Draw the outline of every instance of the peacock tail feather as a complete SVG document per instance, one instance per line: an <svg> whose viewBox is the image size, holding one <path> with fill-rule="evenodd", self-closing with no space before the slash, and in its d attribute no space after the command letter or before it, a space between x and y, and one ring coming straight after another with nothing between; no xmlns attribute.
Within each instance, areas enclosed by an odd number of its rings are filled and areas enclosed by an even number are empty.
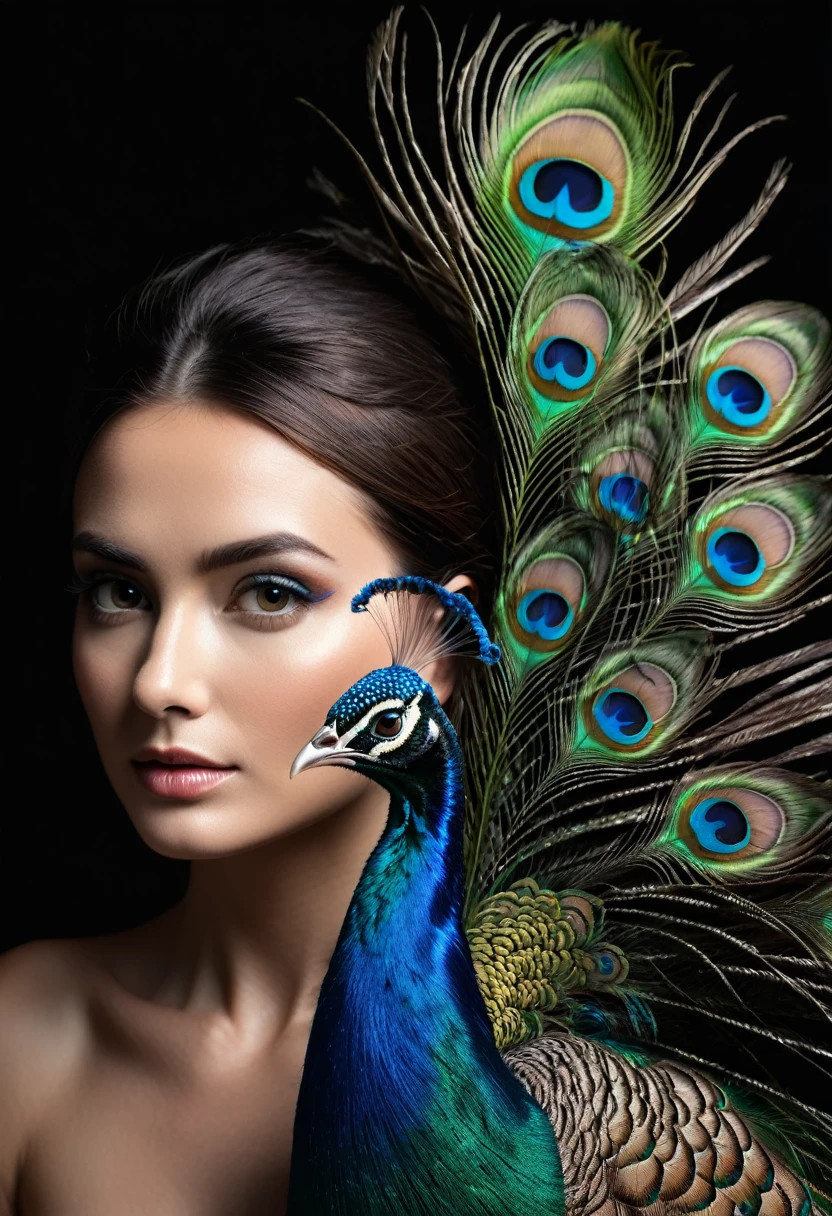
<svg viewBox="0 0 832 1216"><path fill-rule="evenodd" d="M514 31L499 41L497 20L471 50L462 38L449 64L436 36L439 157L430 164L409 111L400 8L378 30L367 61L371 118L384 173L377 177L356 152L385 224L379 237L334 219L326 232L352 253L397 268L437 309L479 364L500 452L501 567L489 630L503 652L500 665L477 670L462 742L465 769L466 932L497 1045L553 1121L563 1158L568 1208L591 1212L608 1200L622 1210L662 1202L667 1210L805 1215L832 1191L831 1026L832 1013L832 788L822 768L830 703L830 644L782 642L831 598L822 591L832 537L830 483L808 469L825 444L832 363L829 323L802 303L762 301L723 317L681 323L761 264L725 269L784 187L787 168L776 163L752 207L667 288L667 241L733 147L770 118L714 146L727 105L695 148L693 132L723 76L705 90L675 138L671 86L681 59L615 24Z"/></svg>

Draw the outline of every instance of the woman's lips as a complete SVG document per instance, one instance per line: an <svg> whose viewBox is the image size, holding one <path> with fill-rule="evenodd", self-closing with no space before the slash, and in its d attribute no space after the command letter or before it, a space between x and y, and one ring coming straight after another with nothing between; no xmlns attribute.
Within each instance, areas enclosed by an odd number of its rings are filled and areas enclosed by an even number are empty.
<svg viewBox="0 0 832 1216"><path fill-rule="evenodd" d="M225 781L239 769L233 767L224 768L201 766L193 764L181 765L164 764L156 761L132 761L133 766L142 785L157 797L180 800L196 799Z"/></svg>

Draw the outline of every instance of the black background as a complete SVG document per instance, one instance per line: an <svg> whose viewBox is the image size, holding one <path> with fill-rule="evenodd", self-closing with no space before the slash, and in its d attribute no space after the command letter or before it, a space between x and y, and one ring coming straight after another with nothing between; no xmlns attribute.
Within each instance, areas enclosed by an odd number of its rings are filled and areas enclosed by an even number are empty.
<svg viewBox="0 0 832 1216"><path fill-rule="evenodd" d="M332 5L140 4L42 7L34 37L8 40L4 70L16 93L9 121L24 128L25 160L11 179L27 207L23 229L6 229L13 253L26 255L26 274L14 297L24 328L24 347L7 350L6 367L23 375L7 401L7 420L23 419L22 440L8 449L7 468L21 473L23 552L7 575L8 627L5 696L12 747L3 828L5 910L0 921L0 948L37 937L100 933L139 922L168 905L182 888L185 867L156 857L140 843L101 772L72 682L68 653L73 604L62 589L68 575L68 521L62 511L61 462L91 384L90 358L125 291L163 264L220 242L289 231L312 219L320 202L303 184L315 164L359 196L362 189L349 159L319 118L294 100L300 93L333 117L364 151L371 151L364 92L364 49L371 30L389 11L385 2ZM726 128L730 133L765 113L786 113L790 118L751 137L707 188L692 217L671 241L672 267L679 272L745 212L779 155L795 163L790 185L744 254L774 253L774 261L719 302L722 313L754 297L798 298L829 311L830 216L828 171L830 31L817 8L789 3L618 3L613 0L563 0L560 4L511 3L506 21L619 19L688 54L697 68L677 74L677 110L682 118L695 95L725 64L736 66L721 95L740 91ZM423 54L417 67L418 33L412 61L417 118L430 104L432 59ZM441 4L433 10L448 44L454 42L469 10ZM479 4L471 25L480 34L495 10ZM425 23L416 5L410 5L410 24L418 29Z"/></svg>

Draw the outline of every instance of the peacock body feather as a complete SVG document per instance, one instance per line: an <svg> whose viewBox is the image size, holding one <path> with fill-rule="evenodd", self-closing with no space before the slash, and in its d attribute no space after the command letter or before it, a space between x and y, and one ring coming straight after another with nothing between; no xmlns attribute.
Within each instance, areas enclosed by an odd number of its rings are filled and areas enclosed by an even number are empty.
<svg viewBox="0 0 832 1216"><path fill-rule="evenodd" d="M710 1212L714 1216L801 1216L832 1207L832 878L832 789L825 768L832 646L801 637L802 621L830 602L822 589L832 538L829 478L817 473L832 382L830 326L813 307L765 299L720 318L718 296L762 264L728 267L785 185L787 168L778 161L745 215L667 286L672 234L736 144L770 119L717 143L727 104L695 148L694 132L723 76L703 91L676 137L670 86L681 60L613 23L580 30L555 23L497 38L497 21L472 48L463 39L448 64L437 37L438 159L424 153L409 107L400 9L379 28L368 58L371 118L384 173L358 159L383 218L382 237L335 218L325 232L353 254L400 271L445 319L469 358L477 360L499 453L500 574L487 627L501 660L468 602L420 579L379 580L354 601L387 622L397 677L434 723L437 737L390 778L393 750L366 772L391 790L391 819L358 888L324 988L306 1063L293 1164L293 1211L492 1211L475 1187L493 1160L505 1160L492 1210L594 1214ZM438 627L425 601L441 606L444 653L473 654L460 741L422 680ZM517 1123L507 1064L554 1129L548 1148L536 1115ZM350 695L326 720L336 736L348 730ZM384 702L359 683L366 722Z"/></svg>

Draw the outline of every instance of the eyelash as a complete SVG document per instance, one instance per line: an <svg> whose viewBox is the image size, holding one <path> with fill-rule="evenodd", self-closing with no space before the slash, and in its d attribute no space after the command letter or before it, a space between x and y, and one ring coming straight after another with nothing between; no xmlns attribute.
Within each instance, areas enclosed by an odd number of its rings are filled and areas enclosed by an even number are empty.
<svg viewBox="0 0 832 1216"><path fill-rule="evenodd" d="M331 592L316 595L298 582L285 576L261 573L248 576L235 595L235 599L247 592L262 586L275 586L290 592L297 600L293 607L274 613L264 612L260 613L239 609L232 610L245 618L253 627L264 630L274 630L285 624L287 618L293 618L313 604L327 597ZM84 597L88 613L96 623L106 626L117 625L128 613L142 609L130 609L106 611L96 607L91 595L96 588L111 583L126 583L141 590L137 583L122 576L102 572L86 578L74 572L65 589L72 594Z"/></svg>

